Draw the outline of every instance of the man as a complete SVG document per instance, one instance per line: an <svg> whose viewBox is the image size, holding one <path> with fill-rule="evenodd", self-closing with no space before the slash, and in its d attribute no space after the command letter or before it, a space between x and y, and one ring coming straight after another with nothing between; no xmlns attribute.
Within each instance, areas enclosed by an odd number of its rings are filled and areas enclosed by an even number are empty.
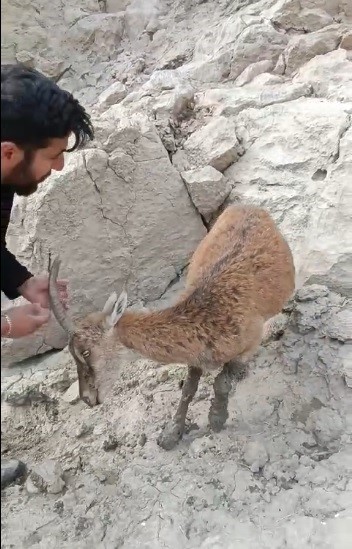
<svg viewBox="0 0 352 549"><path fill-rule="evenodd" d="M29 303L25 305L11 308L1 315L1 336L13 338L23 337L32 333L49 320L48 276L33 276L25 267L20 264L6 246L6 233L10 217L14 195L29 196L48 178L52 171L61 171L64 165L64 153L72 151L83 145L89 139L93 139L94 135L90 117L76 99L68 92L61 89L52 81L35 70L16 63L16 65L2 65L1 70L1 291L10 299L14 299L22 295ZM62 303L67 304L67 281L58 281ZM3 478L3 461L1 465L2 486L18 477L20 473L7 474L7 480ZM73 147L67 148L70 137L74 137Z"/></svg>

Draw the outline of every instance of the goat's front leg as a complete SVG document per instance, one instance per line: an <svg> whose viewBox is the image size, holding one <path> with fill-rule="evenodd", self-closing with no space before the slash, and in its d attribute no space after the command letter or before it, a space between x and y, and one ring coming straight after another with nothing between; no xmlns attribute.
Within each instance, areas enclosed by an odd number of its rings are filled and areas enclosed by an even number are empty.
<svg viewBox="0 0 352 549"><path fill-rule="evenodd" d="M225 364L221 372L216 377L213 385L214 393L208 417L209 425L213 431L218 432L222 430L228 418L228 402L233 380L237 380L238 381L244 377L246 373L246 368L244 362L235 360Z"/></svg>
<svg viewBox="0 0 352 549"><path fill-rule="evenodd" d="M165 450L169 450L173 449L182 437L184 431L187 412L189 405L197 391L199 382L202 372L199 368L189 367L188 370L188 374L182 386L182 396L175 415L172 420L168 423L160 434L157 440L158 445Z"/></svg>

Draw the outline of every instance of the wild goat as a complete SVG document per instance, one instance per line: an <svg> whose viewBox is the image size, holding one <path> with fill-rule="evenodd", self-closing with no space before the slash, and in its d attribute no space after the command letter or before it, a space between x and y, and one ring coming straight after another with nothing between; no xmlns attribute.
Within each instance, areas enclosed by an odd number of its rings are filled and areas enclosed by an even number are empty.
<svg viewBox="0 0 352 549"><path fill-rule="evenodd" d="M128 350L163 364L178 363L188 365L188 373L182 388L182 397L174 417L159 436L158 444L165 449L172 449L183 435L188 407L197 390L200 377L206 371L221 369L214 382L214 393L208 417L210 427L217 432L222 429L228 417L228 399L234 372L255 353L262 341L265 323L280 312L293 293L295 281L295 269L290 248L266 210L250 206L237 205L226 208L196 250L190 262L185 289L175 304L164 309L149 312L127 310L127 294L123 291L118 298L115 292L108 299L102 311L90 314L75 324L70 321L59 301L55 284L58 274L60 262L55 260L50 271L49 282L52 309L57 320L69 335L69 349L77 365L81 398L91 407L103 401L113 382L117 357Z"/></svg>

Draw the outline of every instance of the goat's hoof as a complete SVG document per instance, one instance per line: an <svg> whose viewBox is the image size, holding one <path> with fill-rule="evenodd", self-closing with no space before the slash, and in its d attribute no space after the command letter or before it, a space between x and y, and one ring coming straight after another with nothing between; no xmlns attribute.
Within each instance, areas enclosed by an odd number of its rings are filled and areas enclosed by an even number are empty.
<svg viewBox="0 0 352 549"><path fill-rule="evenodd" d="M221 414L217 415L213 414L215 415L209 415L208 420L209 424L209 428L213 431L218 433L224 429L228 416L227 414Z"/></svg>
<svg viewBox="0 0 352 549"><path fill-rule="evenodd" d="M172 421L167 424L163 430L159 435L157 439L157 444L165 450L170 450L174 448L182 437L183 433L183 429L177 424Z"/></svg>

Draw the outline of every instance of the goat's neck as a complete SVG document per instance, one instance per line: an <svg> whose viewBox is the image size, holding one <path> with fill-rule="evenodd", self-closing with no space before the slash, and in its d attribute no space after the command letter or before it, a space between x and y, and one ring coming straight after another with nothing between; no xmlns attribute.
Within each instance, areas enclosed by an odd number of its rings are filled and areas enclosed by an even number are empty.
<svg viewBox="0 0 352 549"><path fill-rule="evenodd" d="M152 360L162 363L191 363L204 351L205 343L195 318L179 304L177 306L168 308L160 311L146 312L127 311L120 320L116 328L116 333L119 340L124 346Z"/></svg>

